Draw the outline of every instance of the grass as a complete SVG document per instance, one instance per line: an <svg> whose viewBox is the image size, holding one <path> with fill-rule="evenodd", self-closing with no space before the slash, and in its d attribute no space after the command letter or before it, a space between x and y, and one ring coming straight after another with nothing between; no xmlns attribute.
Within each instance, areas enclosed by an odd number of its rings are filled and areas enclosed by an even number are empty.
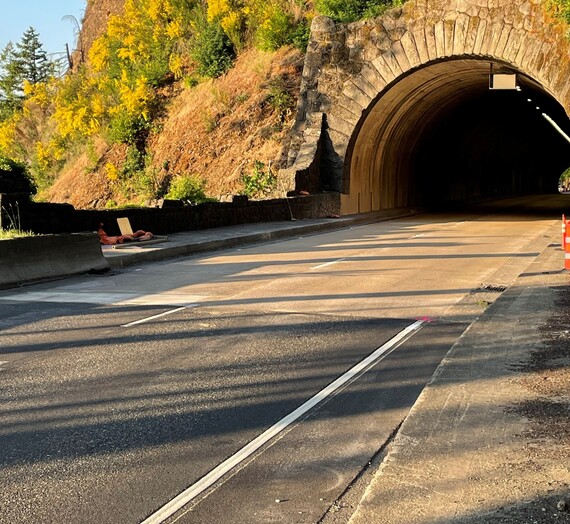
<svg viewBox="0 0 570 524"><path fill-rule="evenodd" d="M15 239L13 238L28 237L35 236L34 232L29 231L25 231L17 229L0 229L0 240Z"/></svg>

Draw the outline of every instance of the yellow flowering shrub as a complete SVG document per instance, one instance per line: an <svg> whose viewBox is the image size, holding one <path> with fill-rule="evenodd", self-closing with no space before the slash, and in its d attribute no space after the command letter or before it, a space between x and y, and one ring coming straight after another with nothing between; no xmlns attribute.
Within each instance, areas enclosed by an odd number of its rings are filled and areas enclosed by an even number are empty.
<svg viewBox="0 0 570 524"><path fill-rule="evenodd" d="M17 158L16 150L17 146L16 141L16 130L20 119L20 115L16 113L9 118L1 122L0 123L0 155L8 158L15 159Z"/></svg>
<svg viewBox="0 0 570 524"><path fill-rule="evenodd" d="M114 163L108 162L107 162L104 167L106 176L108 180L113 181L115 181L119 179L119 172L117 168Z"/></svg>

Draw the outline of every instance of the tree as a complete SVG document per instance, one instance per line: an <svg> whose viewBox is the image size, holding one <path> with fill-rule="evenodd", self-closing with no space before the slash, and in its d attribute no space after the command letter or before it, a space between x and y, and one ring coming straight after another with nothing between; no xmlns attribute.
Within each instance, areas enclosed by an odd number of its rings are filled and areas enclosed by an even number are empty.
<svg viewBox="0 0 570 524"><path fill-rule="evenodd" d="M43 82L47 82L54 72L54 64L49 60L36 32L31 26L24 33L20 42L15 45L10 42L0 54L0 121L4 120L21 107L24 96L24 83L27 82L33 85Z"/></svg>
<svg viewBox="0 0 570 524"><path fill-rule="evenodd" d="M53 65L48 58L46 53L39 39L39 35L33 27L29 27L24 33L20 42L16 46L16 61L18 72L20 73L22 82L27 81L32 84L36 84L41 82L45 82L52 76L53 70Z"/></svg>
<svg viewBox="0 0 570 524"><path fill-rule="evenodd" d="M19 78L18 69L16 62L16 52L13 44L10 41L0 54L0 122L9 117L15 110L21 106L21 82Z"/></svg>

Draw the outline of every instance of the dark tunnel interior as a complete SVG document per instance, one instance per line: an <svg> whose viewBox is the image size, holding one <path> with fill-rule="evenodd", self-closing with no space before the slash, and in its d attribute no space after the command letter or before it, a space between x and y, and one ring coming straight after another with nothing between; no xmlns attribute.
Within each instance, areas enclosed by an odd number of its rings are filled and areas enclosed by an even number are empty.
<svg viewBox="0 0 570 524"><path fill-rule="evenodd" d="M570 166L570 145L542 115L542 111L559 123L566 126L568 119L563 109L553 100L536 90L525 88L520 91L486 91L438 112L431 124L418 138L417 146L413 149L411 170L412 182L412 203L426 205L440 205L445 202L481 197L494 197L557 192L559 178L563 171Z"/></svg>
<svg viewBox="0 0 570 524"><path fill-rule="evenodd" d="M517 73L517 84L521 90L490 91L489 86L490 61L478 59L462 59L440 62L420 69L400 80L379 96L357 130L349 147L344 170L343 192L360 192L359 199L369 190L372 210L410 206L439 207L445 204L482 199L557 192L559 176L570 166L570 143L541 114L547 114L570 136L570 121L562 106L535 81L519 71L507 70Z"/></svg>

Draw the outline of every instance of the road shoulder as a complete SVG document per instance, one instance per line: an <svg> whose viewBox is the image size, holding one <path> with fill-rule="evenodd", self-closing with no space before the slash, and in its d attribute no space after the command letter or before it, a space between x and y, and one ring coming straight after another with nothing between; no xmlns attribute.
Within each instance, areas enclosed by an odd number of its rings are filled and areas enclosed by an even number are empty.
<svg viewBox="0 0 570 524"><path fill-rule="evenodd" d="M568 282L569 275L561 271L564 259L559 247L550 244L540 255L464 334L451 350L414 406L350 521L354 524L369 522L396 523L413 523L570 522L570 515L565 508L569 498L570 474L565 458L570 455L570 431L567 414L570 404L568 387L569 363L560 356L546 360L545 350L550 346L560 347L561 336L567 350L569 343L564 336L569 327L561 318L561 311L557 310ZM559 387L545 388L540 383L554 379Z"/></svg>

